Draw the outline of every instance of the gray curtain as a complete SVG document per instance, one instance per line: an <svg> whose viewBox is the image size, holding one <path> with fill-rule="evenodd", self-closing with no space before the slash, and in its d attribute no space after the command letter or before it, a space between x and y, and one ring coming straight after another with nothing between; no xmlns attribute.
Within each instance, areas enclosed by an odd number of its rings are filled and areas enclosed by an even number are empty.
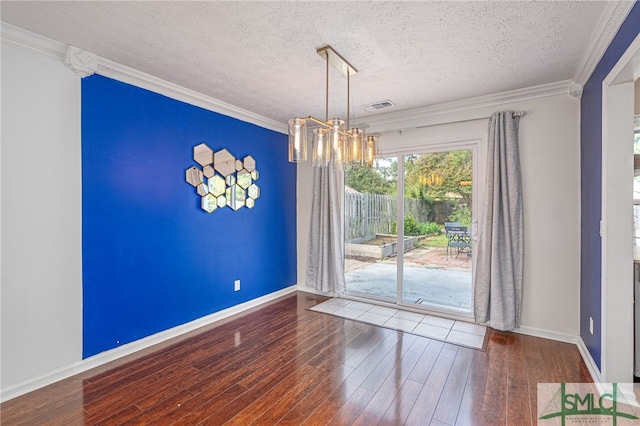
<svg viewBox="0 0 640 426"><path fill-rule="evenodd" d="M512 112L495 112L490 119L489 126L486 191L484 203L480 216L478 246L475 250L477 258L474 288L474 310L476 322L485 323L494 329L509 330L519 327L522 295L523 267L523 213L521 175L518 142L519 115Z"/></svg>
<svg viewBox="0 0 640 426"><path fill-rule="evenodd" d="M344 240L342 210L342 203L344 195L343 171L334 171L333 164L326 167L314 167L314 179L309 243L307 264L306 285L313 287L322 292L332 292L339 293L345 291L345 282L343 262Z"/></svg>

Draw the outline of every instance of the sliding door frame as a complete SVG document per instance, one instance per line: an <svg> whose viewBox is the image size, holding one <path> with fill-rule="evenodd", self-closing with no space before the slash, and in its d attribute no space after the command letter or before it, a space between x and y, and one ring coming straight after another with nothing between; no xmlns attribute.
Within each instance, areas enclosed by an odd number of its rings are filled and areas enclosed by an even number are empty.
<svg viewBox="0 0 640 426"><path fill-rule="evenodd" d="M485 195L484 189L486 172L487 134L488 119L486 116L441 125L433 124L418 128L385 132L381 141L380 151L377 157L386 158L395 157L398 162L398 177L403 176L398 181L398 206L397 229L404 230L404 199L399 197L404 191L404 168L403 157L411 154L474 148L473 155L473 172L472 243L477 247L478 234L477 223ZM395 302L391 302L389 299L345 291L339 296L347 299L358 300L420 313L432 313L441 317L473 322L473 308L471 313L458 312L454 310L447 310L430 307L426 309L415 304L403 303L401 289L399 287ZM404 250L398 258L397 275L402 274L404 267ZM472 270L475 270L476 256L472 256ZM397 236L397 244L404 243L401 236ZM397 284L401 282L402 276L397 276Z"/></svg>
<svg viewBox="0 0 640 426"><path fill-rule="evenodd" d="M477 224L479 211L480 191L480 163L479 159L482 143L481 139L472 139L441 143L427 144L415 148L399 150L385 156L396 156L398 166L397 189L397 246L403 248L398 250L397 263L397 295L396 304L400 307L412 309L463 320L473 320L473 303L470 311L459 309L426 305L420 305L403 301L404 269L404 183L405 177L404 168L405 156L462 150L471 150L472 154L472 223L471 227L472 247L477 247ZM472 298L473 296L473 277L475 273L476 256L471 255L472 267Z"/></svg>

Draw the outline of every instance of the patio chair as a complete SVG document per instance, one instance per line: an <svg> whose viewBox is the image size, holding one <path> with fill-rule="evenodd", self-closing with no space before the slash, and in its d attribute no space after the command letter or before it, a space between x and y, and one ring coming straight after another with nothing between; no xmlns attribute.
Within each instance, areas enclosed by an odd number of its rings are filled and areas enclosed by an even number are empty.
<svg viewBox="0 0 640 426"><path fill-rule="evenodd" d="M450 254L450 250L456 249L456 259L460 253L466 253L469 257L471 253L471 238L468 227L460 226L458 222L445 223L445 230L447 238L447 259ZM455 225L448 225L450 224L457 224Z"/></svg>

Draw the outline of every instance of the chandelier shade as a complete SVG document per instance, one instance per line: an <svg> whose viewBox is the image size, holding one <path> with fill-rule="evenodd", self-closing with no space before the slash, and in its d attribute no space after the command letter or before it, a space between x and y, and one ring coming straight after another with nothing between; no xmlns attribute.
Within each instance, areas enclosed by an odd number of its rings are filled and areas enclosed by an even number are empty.
<svg viewBox="0 0 640 426"><path fill-rule="evenodd" d="M365 136L363 130L355 127L350 128L349 106L350 94L350 75L358 73L356 69L352 66L330 46L317 49L317 53L326 60L326 99L325 104L326 116L324 121L311 116L301 118L297 117L289 120L289 162L302 162L307 161L307 121L311 121L319 127L313 129L312 149L312 165L316 167L325 167L331 162L338 171L351 164L371 165L377 154L377 137L373 135ZM333 65L347 77L347 117L346 121L339 118L328 119L329 91L329 64Z"/></svg>
<svg viewBox="0 0 640 426"><path fill-rule="evenodd" d="M313 130L312 151L312 165L315 167L325 167L329 164L331 157L331 151L329 143L329 129L325 128L317 128Z"/></svg>
<svg viewBox="0 0 640 426"><path fill-rule="evenodd" d="M345 139L343 135L344 131L343 130L344 121L340 119L336 118L330 120L329 123L331 127L329 129L329 138L331 145L331 159L334 163L335 166L341 167L345 159L344 153L345 149Z"/></svg>
<svg viewBox="0 0 640 426"><path fill-rule="evenodd" d="M289 162L300 162L307 161L307 125L306 120L298 118L293 118L289 120Z"/></svg>
<svg viewBox="0 0 640 426"><path fill-rule="evenodd" d="M345 159L347 162L356 163L363 163L364 157L363 158L364 146L364 133L362 129L357 128L353 128L348 131L346 149L347 155Z"/></svg>
<svg viewBox="0 0 640 426"><path fill-rule="evenodd" d="M378 154L378 149L377 138L374 136L367 136L366 142L364 146L365 149L363 155L363 163L367 165L372 165L374 161Z"/></svg>

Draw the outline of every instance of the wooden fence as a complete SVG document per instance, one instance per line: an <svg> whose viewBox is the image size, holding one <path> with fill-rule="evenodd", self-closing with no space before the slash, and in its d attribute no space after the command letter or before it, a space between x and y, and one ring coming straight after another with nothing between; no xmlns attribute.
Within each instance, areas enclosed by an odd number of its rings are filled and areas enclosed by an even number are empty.
<svg viewBox="0 0 640 426"><path fill-rule="evenodd" d="M345 238L347 242L365 238L379 234L392 234L397 215L397 204L396 197L392 195L387 195L360 193L345 193ZM405 198L404 202L405 216L411 215L419 222L428 222L431 216L435 213L435 209L430 209L428 203L423 200ZM445 210L449 210L445 205Z"/></svg>

